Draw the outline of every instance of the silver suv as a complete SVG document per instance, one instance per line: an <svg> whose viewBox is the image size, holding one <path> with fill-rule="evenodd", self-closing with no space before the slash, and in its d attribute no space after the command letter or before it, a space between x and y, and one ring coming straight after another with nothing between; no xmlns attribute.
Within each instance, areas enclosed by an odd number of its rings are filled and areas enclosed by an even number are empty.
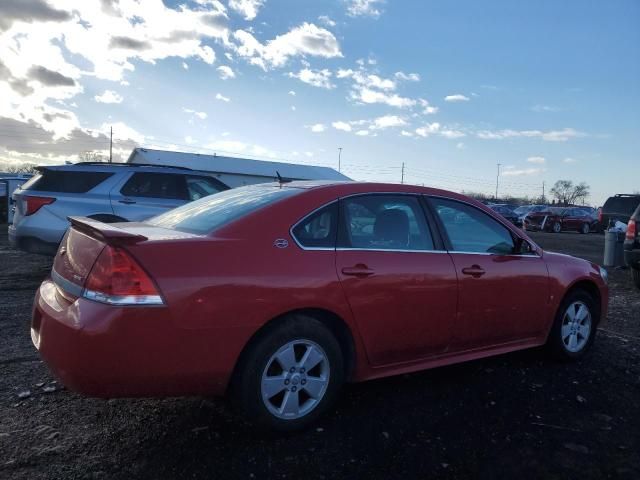
<svg viewBox="0 0 640 480"><path fill-rule="evenodd" d="M230 188L209 174L185 168L133 164L79 163L69 165L40 167L38 173L13 193L15 208L13 220L8 232L9 241L13 247L35 253L55 255L57 247L69 225L68 216L85 216L106 222L141 221L191 201Z"/></svg>

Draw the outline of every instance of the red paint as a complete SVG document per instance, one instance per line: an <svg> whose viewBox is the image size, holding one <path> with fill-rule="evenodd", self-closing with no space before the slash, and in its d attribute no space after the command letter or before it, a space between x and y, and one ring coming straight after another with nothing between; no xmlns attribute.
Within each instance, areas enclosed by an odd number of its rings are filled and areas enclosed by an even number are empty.
<svg viewBox="0 0 640 480"><path fill-rule="evenodd" d="M118 225L137 240L123 243L123 233L114 230L100 235L101 225L72 227L62 245L53 267L62 279L44 281L36 295L32 329L33 340L45 361L66 386L86 394L104 397L224 394L240 353L262 326L282 315L298 309L325 310L343 321L352 335L355 354L352 380L359 381L414 371L543 344L564 294L577 282L587 282L598 291L605 316L609 293L599 274L598 267L583 260L542 251L527 235L478 202L454 193L407 185L347 183L312 187L230 224L208 236L197 236L142 224ZM433 194L472 203L532 246L537 256L486 255L440 252L404 252L345 250L302 251L288 232L293 224L317 208L342 196L369 192L392 192L421 195ZM106 245L116 245L147 273L162 297L164 306L111 306L83 298L79 291ZM288 248L274 248L274 239L288 239Z"/></svg>

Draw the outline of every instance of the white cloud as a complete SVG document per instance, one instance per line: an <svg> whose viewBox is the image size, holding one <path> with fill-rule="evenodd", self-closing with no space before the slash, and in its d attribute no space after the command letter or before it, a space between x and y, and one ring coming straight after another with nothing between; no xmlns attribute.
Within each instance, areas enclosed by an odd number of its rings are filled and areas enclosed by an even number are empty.
<svg viewBox="0 0 640 480"><path fill-rule="evenodd" d="M419 103L423 108L422 114L427 115L436 114L439 110L439 108L431 105L430 104L427 100L421 98L417 100L419 101Z"/></svg>
<svg viewBox="0 0 640 480"><path fill-rule="evenodd" d="M409 137L413 137L415 135L412 132L404 130L402 130L400 134L401 134L401 136Z"/></svg>
<svg viewBox="0 0 640 480"><path fill-rule="evenodd" d="M449 95L443 98L447 102L466 102L470 100L467 96L460 94L452 94L454 95Z"/></svg>
<svg viewBox="0 0 640 480"><path fill-rule="evenodd" d="M416 73L412 73L406 74L401 71L397 71L394 75L398 80L409 81L411 81L416 82L420 80L420 75Z"/></svg>
<svg viewBox="0 0 640 480"><path fill-rule="evenodd" d="M188 64L186 62L182 62L182 65L183 69L188 70L189 68Z"/></svg>
<svg viewBox="0 0 640 480"><path fill-rule="evenodd" d="M287 93L292 96L296 96L296 92L292 90L291 90Z"/></svg>
<svg viewBox="0 0 640 480"><path fill-rule="evenodd" d="M111 90L106 90L100 95L94 96L94 100L99 103L119 104L123 101L123 97L116 92Z"/></svg>
<svg viewBox="0 0 640 480"><path fill-rule="evenodd" d="M460 141L457 145L456 143L456 148L462 150L466 148L465 144L461 142Z"/></svg>
<svg viewBox="0 0 640 480"><path fill-rule="evenodd" d="M534 168L520 169L510 168L512 169L507 169L502 172L500 176L522 176L535 175L541 173L546 170L542 168Z"/></svg>
<svg viewBox="0 0 640 480"><path fill-rule="evenodd" d="M223 65L216 68L219 74L219 77L223 80L232 79L236 77L236 74L229 66Z"/></svg>
<svg viewBox="0 0 640 480"><path fill-rule="evenodd" d="M183 112L190 114L202 120L205 120L208 116L206 112L198 111L192 109L184 108L183 107Z"/></svg>
<svg viewBox="0 0 640 480"><path fill-rule="evenodd" d="M565 129L551 131L529 130L519 130L505 129L497 131L480 131L475 134L479 139L500 140L510 138L540 138L545 141L560 142L564 142L574 138L579 138L587 136L584 132L578 131L572 128L563 128Z"/></svg>
<svg viewBox="0 0 640 480"><path fill-rule="evenodd" d="M532 163L539 164L543 164L547 161L546 160L544 157L538 156L527 157L527 162Z"/></svg>
<svg viewBox="0 0 640 480"><path fill-rule="evenodd" d="M441 127L440 123L436 122L432 122L416 129L415 132L418 135L422 137L427 137L431 135L435 134L439 132Z"/></svg>
<svg viewBox="0 0 640 480"><path fill-rule="evenodd" d="M369 129L375 130L395 127L404 126L408 123L402 118L394 115L386 115L374 119Z"/></svg>
<svg viewBox="0 0 640 480"><path fill-rule="evenodd" d="M440 136L450 139L456 139L461 138L466 136L467 135L463 132L456 130L446 129L439 132Z"/></svg>
<svg viewBox="0 0 640 480"><path fill-rule="evenodd" d="M244 30L238 30L233 33L233 37L238 43L236 50L238 55L248 59L250 63L258 66L265 70L285 65L291 57L305 55L329 58L342 57L339 44L335 36L325 29L306 22L301 25L263 44L258 41L252 34Z"/></svg>
<svg viewBox="0 0 640 480"><path fill-rule="evenodd" d="M296 73L291 72L287 75L292 78L296 78L305 83L320 88L331 89L335 87L331 82L332 73L328 69L316 70L312 70L308 68L305 68Z"/></svg>
<svg viewBox="0 0 640 480"><path fill-rule="evenodd" d="M568 157L563 159L563 163L576 163L577 161L577 160L573 158Z"/></svg>
<svg viewBox="0 0 640 480"><path fill-rule="evenodd" d="M412 99L400 96L396 94L390 94L365 87L361 87L354 90L351 94L350 98L357 102L368 104L384 104L399 108L405 108L414 106L417 102Z"/></svg>
<svg viewBox="0 0 640 480"><path fill-rule="evenodd" d="M336 26L336 22L332 20L329 16L325 15L322 15L318 17L318 21L324 25L328 27L334 27Z"/></svg>
<svg viewBox="0 0 640 480"><path fill-rule="evenodd" d="M230 98L223 95L221 93L217 93L215 97L216 100L222 101L227 103L230 102Z"/></svg>
<svg viewBox="0 0 640 480"><path fill-rule="evenodd" d="M326 130L326 126L325 125L321 123L318 123L313 125L307 126L313 133L321 133L325 131Z"/></svg>
<svg viewBox="0 0 640 480"><path fill-rule="evenodd" d="M359 130L355 132L356 135L361 136L368 136L370 132L368 131L370 130Z"/></svg>
<svg viewBox="0 0 640 480"><path fill-rule="evenodd" d="M363 16L378 17L381 15L381 11L378 9L378 5L383 4L385 0L346 0L347 4L347 14L354 17L359 16Z"/></svg>
<svg viewBox="0 0 640 480"><path fill-rule="evenodd" d="M340 130L347 132L351 132L352 131L352 127L349 123L341 121L337 121L332 123L332 125L335 129Z"/></svg>
<svg viewBox="0 0 640 480"><path fill-rule="evenodd" d="M239 13L247 20L253 20L257 15L259 10L262 6L266 0L229 0L229 7L233 10Z"/></svg>

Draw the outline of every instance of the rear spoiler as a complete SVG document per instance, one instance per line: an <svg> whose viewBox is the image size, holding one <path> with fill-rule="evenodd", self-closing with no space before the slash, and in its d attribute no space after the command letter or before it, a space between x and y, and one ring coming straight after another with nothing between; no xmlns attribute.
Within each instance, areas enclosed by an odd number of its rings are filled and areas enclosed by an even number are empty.
<svg viewBox="0 0 640 480"><path fill-rule="evenodd" d="M118 227L112 224L100 222L100 221L86 217L80 217L74 216L68 218L72 227L79 231L110 244L138 243L149 239L143 235L134 233Z"/></svg>

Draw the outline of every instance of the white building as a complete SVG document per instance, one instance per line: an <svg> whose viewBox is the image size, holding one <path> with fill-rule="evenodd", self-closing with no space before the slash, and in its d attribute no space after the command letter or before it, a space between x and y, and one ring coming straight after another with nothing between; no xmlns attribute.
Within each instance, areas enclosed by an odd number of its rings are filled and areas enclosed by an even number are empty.
<svg viewBox="0 0 640 480"><path fill-rule="evenodd" d="M202 154L158 150L143 148L135 148L128 159L128 163L163 165L168 166L183 167L212 173L224 183L233 188L249 184L262 183L276 181L278 173L283 179L296 180L326 180L347 181L351 179L331 168L326 167L267 161Z"/></svg>

